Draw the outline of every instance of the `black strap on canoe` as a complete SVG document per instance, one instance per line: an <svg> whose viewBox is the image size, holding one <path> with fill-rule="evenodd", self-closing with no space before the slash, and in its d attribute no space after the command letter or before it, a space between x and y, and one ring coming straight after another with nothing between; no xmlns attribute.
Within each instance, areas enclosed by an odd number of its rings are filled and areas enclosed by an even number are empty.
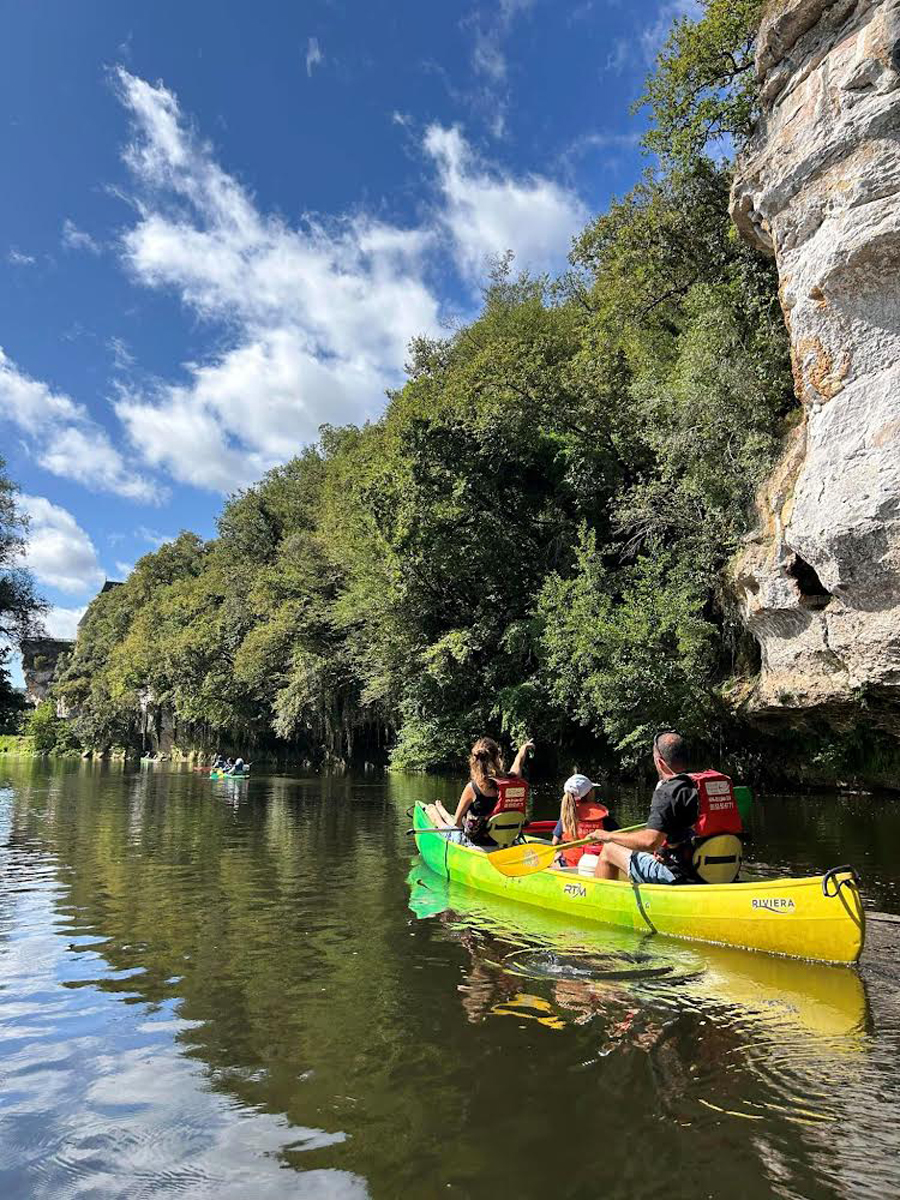
<svg viewBox="0 0 900 1200"><path fill-rule="evenodd" d="M850 876L858 890L861 882L853 867L849 865L842 865L829 870L822 876L822 887L823 895L828 898L833 898L838 896L841 887L849 881L845 878L839 876ZM829 887L830 882L835 886L832 892Z"/></svg>

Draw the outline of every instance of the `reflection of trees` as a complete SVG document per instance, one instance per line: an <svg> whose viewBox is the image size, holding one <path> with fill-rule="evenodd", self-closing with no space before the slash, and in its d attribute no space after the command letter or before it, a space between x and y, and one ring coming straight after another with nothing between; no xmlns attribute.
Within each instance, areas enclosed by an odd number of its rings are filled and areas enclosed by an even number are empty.
<svg viewBox="0 0 900 1200"><path fill-rule="evenodd" d="M114 770L87 774L76 770L17 790L12 824L23 840L56 859L64 892L58 903L74 953L99 952L106 964L88 985L120 996L125 1003L175 1004L178 1015L193 1025L178 1035L184 1053L205 1064L210 1085L253 1108L286 1115L293 1125L353 1133L340 1145L284 1152L298 1166L343 1166L382 1181L383 1194L399 1194L407 1171L414 1173L411 1145L432 1135L416 1089L402 1087L403 1061L421 1074L425 1062L440 1060L441 1046L423 1044L433 1022L421 1005L408 1003L422 985L413 974L402 857L408 851L384 816L384 799L350 804L356 792L350 781L312 781L234 796L195 776L146 772L128 777ZM443 1091L450 1103L463 1103L449 1082Z"/></svg>
<svg viewBox="0 0 900 1200"><path fill-rule="evenodd" d="M831 1182L847 1171L834 1142L834 1126L852 1127L859 1100L849 1100L868 1077L870 1051L866 997L860 978L852 971L715 947L689 947L669 941L586 927L578 935L568 923L526 907L483 898L418 866L410 872L411 904L416 912L437 914L442 936L464 949L467 958L458 992L468 1020L490 1025L496 1017L512 1018L520 1025L558 1030L581 1026L584 1055L576 1068L590 1094L596 1077L616 1080L613 1102L637 1124L647 1118L660 1125L653 1133L658 1141L662 1129L691 1129L691 1180L716 1179L716 1194L832 1197ZM723 1125L741 1130L738 1147L730 1135L723 1157ZM646 1110L641 1113L635 1097L643 1095Z"/></svg>
<svg viewBox="0 0 900 1200"><path fill-rule="evenodd" d="M9 822L18 853L56 857L64 935L90 974L89 953L102 955L90 985L132 1003L173 1008L190 1026L177 1034L181 1052L202 1065L210 1086L247 1109L286 1115L293 1126L349 1135L341 1144L280 1149L280 1158L299 1167L337 1166L365 1175L375 1196L434 1195L452 1181L461 1195L533 1195L545 1190L589 1197L602 1194L601 1161L642 1193L648 1170L671 1200L709 1180L713 1194L830 1196L823 1179L838 1171L830 1126L795 1124L770 1105L818 1107L842 1118L841 1144L852 1145L849 1097L865 1089L866 1039L840 1031L844 1008L853 1027L853 989L828 992L829 979L854 980L852 973L812 974L775 961L601 930L590 952L640 971L670 965L668 976L639 980L542 974L510 951L583 946L583 934L562 920L455 891L444 918L413 919L406 880L411 852L403 809L416 798L449 797L457 783L430 779L256 779L248 786L217 786L193 775L78 765L48 770L23 763ZM635 1160L632 1147L641 1141L654 1146L654 1161L675 1164L670 1175ZM722 1110L763 1117L755 1123L726 1116ZM814 1025L825 1009L835 1014L827 1028Z"/></svg>

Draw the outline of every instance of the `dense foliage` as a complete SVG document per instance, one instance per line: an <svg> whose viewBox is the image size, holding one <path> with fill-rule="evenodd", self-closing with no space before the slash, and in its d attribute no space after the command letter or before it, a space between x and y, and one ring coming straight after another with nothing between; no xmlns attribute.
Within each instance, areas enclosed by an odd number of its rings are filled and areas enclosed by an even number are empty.
<svg viewBox="0 0 900 1200"><path fill-rule="evenodd" d="M726 76L713 76L714 42L742 55L751 6L709 0L705 25L680 24L649 92L660 130L682 128L687 139L665 172L649 175L576 239L567 276L555 281L515 275L508 259L499 261L477 320L444 340L419 339L411 346L407 385L392 396L382 420L362 428L323 429L320 443L228 502L209 543L187 533L141 560L125 584L96 599L82 625L76 653L60 689L88 746L137 740L140 715L166 710L177 715L185 741L288 741L315 755L374 758L389 747L396 765L422 767L456 760L472 737L486 731L568 745L599 739L610 757L629 757L651 727L672 722L701 737L721 736L731 719L721 694L744 652L720 587L723 569L747 528L754 491L772 463L794 404L786 336L777 300L774 267L737 239L726 211L730 171L705 157L696 134L698 87L715 88L720 106L735 97L721 127L747 107Z"/></svg>
<svg viewBox="0 0 900 1200"><path fill-rule="evenodd" d="M642 102L650 106L653 121L646 139L649 149L683 165L710 151L726 152L729 144L747 139L757 114L757 92L754 65L755 38L766 0L701 0L703 18L694 22L686 17L677 18L655 72L650 76Z"/></svg>
<svg viewBox="0 0 900 1200"><path fill-rule="evenodd" d="M80 749L79 742L69 722L57 716L56 707L52 700L46 700L31 711L23 723L23 736L30 739L30 750L39 753L58 753L75 752Z"/></svg>
<svg viewBox="0 0 900 1200"><path fill-rule="evenodd" d="M9 668L10 646L36 630L45 607L36 594L33 577L21 561L25 543L26 521L17 503L17 489L6 474L4 460L0 457L0 732L12 732L17 725L23 702L11 686Z"/></svg>

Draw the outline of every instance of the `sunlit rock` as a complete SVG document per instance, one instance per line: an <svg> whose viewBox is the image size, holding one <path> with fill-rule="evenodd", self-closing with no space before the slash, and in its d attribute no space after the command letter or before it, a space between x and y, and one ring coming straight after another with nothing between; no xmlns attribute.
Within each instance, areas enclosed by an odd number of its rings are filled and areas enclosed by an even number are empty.
<svg viewBox="0 0 900 1200"><path fill-rule="evenodd" d="M732 215L743 236L777 258L783 309L791 338L795 383L803 418L760 499L760 523L735 568L748 626L761 645L762 665L754 702L758 709L822 710L839 718L862 689L889 702L900 701L900 169L900 0L782 0L768 5L758 39L757 64L764 110L753 141L739 162L732 197Z"/></svg>

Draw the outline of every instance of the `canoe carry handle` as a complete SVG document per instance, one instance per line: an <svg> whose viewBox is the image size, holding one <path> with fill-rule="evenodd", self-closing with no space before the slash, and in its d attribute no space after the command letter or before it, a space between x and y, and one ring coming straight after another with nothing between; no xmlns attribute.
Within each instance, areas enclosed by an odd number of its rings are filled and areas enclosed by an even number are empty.
<svg viewBox="0 0 900 1200"><path fill-rule="evenodd" d="M858 890L860 883L859 877L851 865L842 865L829 870L822 876L822 890L825 897L832 898L838 895L842 885L849 881L844 878L838 876L850 876ZM829 882L834 883L834 891L829 890Z"/></svg>

